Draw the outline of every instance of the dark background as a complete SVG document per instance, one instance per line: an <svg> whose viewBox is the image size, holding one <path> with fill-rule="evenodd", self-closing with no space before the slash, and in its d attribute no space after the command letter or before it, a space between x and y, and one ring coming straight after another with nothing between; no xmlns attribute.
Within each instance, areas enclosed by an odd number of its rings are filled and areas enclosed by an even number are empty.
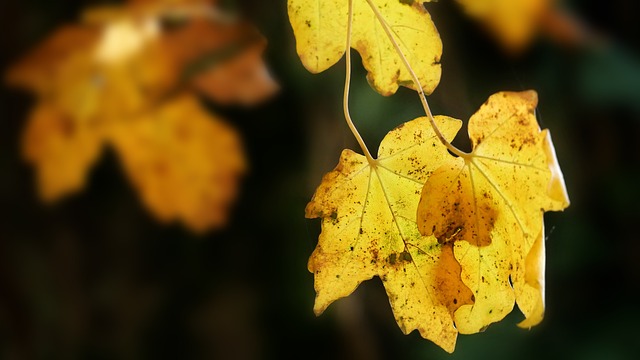
<svg viewBox="0 0 640 360"><path fill-rule="evenodd" d="M297 57L284 1L237 0L237 9L260 29L270 42L264 58L282 88L277 97L250 109L210 105L236 126L244 139L251 170L245 180L230 224L223 230L196 237L179 225L159 225L140 204L113 153L108 150L91 172L86 189L51 206L43 206L36 196L33 170L20 159L19 140L33 99L29 94L2 86L0 94L0 358L5 359L307 359L640 359L638 292L640 288L640 209L640 46L639 3L634 0L564 2L575 16L606 39L605 44L568 47L542 37L518 57L506 55L476 22L464 16L453 0L427 4L444 42L442 82L429 100L435 114L445 114L465 120L493 93L503 90L537 89L540 100L538 114L542 127L550 128L572 203L563 213L546 213L547 247L547 311L543 323L527 332L514 326L522 317L517 311L478 335L460 336L453 356L416 334L403 335L395 323L383 287L377 278L362 284L354 294L333 304L320 318L313 315L313 277L305 266L318 238L319 221L304 219L304 208L324 173L334 168L343 147L358 149L344 122L341 107L344 60L320 76L307 73ZM59 25L76 21L80 10L97 1L8 0L0 5L0 70L4 69ZM369 89L356 54L351 102L353 118L371 149L395 126L422 114L416 94L404 89L387 99ZM462 136L455 143L468 148Z"/></svg>

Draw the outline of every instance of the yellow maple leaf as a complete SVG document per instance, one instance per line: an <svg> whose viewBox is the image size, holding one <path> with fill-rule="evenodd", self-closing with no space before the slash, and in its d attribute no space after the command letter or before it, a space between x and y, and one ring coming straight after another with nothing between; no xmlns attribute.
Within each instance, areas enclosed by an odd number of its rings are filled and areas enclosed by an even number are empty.
<svg viewBox="0 0 640 360"><path fill-rule="evenodd" d="M514 53L522 51L531 41L538 32L542 18L550 8L550 6L553 0L456 0L461 4L468 15L479 20L507 51Z"/></svg>
<svg viewBox="0 0 640 360"><path fill-rule="evenodd" d="M383 0L322 0L318 1L296 0L288 0L288 14L296 39L296 48L303 64L311 73L320 73L333 65L345 54L348 29L349 1L353 3L351 31L352 37L351 44L361 55L364 67L368 70L367 78L374 89L384 95L390 95L396 92L399 85L413 87L413 79L389 38L371 6L375 6L378 11L391 30L395 40L411 65L417 76L425 93L430 94L439 83L441 74L440 59L442 52L442 44L438 33L428 13L419 1Z"/></svg>
<svg viewBox="0 0 640 360"><path fill-rule="evenodd" d="M194 97L186 95L176 98L136 119L114 126L109 133L109 138L121 158L124 168L149 210L163 221L181 220L192 229L199 232L211 228L215 228L227 222L229 208L237 195L239 178L244 174L246 166L240 140L236 132L224 122L205 111Z"/></svg>
<svg viewBox="0 0 640 360"><path fill-rule="evenodd" d="M462 280L473 292L475 300L473 304L461 306L455 313L455 323L460 333L476 333L492 323L500 320L510 312L516 302L526 318L520 325L526 328L535 325L542 319L544 311L544 244L543 215L545 211L558 211L568 207L569 201L548 130L540 130L534 114L538 96L533 90L519 93L505 92L494 94L469 120L469 132L474 150L466 156L452 159L433 172L424 187L418 209L417 221L422 235L434 235L440 244L452 244L455 257L462 267Z"/></svg>
<svg viewBox="0 0 640 360"><path fill-rule="evenodd" d="M379 276L387 292L396 321L405 334L417 328L423 337L431 340L449 352L454 350L457 334L451 314L460 306L471 302L471 293L461 281L460 268L449 246L439 244L435 237L420 235L415 219L421 191L426 180L432 172L451 157L437 138L427 119L423 117L406 123L388 133L381 143L377 160L368 161L366 157L345 149L336 168L326 174L306 208L306 218L322 218L322 229L317 246L308 262L308 269L314 273L316 296L314 310L319 316L333 301L351 294L361 282ZM436 117L436 122L447 138L452 138L461 126L460 122L446 117Z"/></svg>

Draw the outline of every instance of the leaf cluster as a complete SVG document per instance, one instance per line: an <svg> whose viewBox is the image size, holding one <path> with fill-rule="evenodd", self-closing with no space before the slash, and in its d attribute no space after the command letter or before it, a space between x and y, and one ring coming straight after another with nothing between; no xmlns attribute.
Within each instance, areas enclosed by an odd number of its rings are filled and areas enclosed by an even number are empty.
<svg viewBox="0 0 640 360"><path fill-rule="evenodd" d="M322 218L322 233L307 266L314 275L316 295L314 310L319 315L333 302L352 293L360 283L376 276L382 280L398 325L405 334L415 330L447 351L453 352L458 333L472 334L505 317L517 303L525 318L519 325L526 328L540 323L544 314L544 212L562 210L570 204L549 131L540 129L534 114L538 99L535 91L502 92L492 95L469 120L468 127L473 150L467 154L449 143L461 127L461 121L444 116L432 116L426 98L440 82L442 43L430 16L420 2L393 0L327 0L315 2L289 0L288 9L300 59L306 68L313 73L325 71L345 55L347 65L344 104L345 118L365 155L344 149L336 169L326 174L306 208L307 218ZM351 47L360 53L370 85L383 96L392 95L401 85L416 90L425 110L425 116L406 122L388 133L381 143L376 157L372 156L353 123L348 108Z"/></svg>

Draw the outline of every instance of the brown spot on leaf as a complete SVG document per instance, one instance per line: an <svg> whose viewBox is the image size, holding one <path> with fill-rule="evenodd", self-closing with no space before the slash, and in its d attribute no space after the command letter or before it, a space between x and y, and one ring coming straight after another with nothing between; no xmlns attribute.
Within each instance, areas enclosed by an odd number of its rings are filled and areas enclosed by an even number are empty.
<svg viewBox="0 0 640 360"><path fill-rule="evenodd" d="M400 253L392 253L387 257L387 261L390 265L394 265L398 264L399 265L404 262L410 262L412 261L412 257L410 253L406 250Z"/></svg>
<svg viewBox="0 0 640 360"><path fill-rule="evenodd" d="M408 251L404 251L400 253L400 261L404 261L408 262L412 261L412 257L410 253Z"/></svg>
<svg viewBox="0 0 640 360"><path fill-rule="evenodd" d="M457 185L458 191L450 197L443 203L442 220L438 222L432 227L434 235L440 244L446 244L461 240L465 240L471 244L478 246L488 246L491 242L491 235L498 213L494 206L492 195L488 192L484 192L476 198L473 197L474 192L466 188L467 186L458 179Z"/></svg>
<svg viewBox="0 0 640 360"><path fill-rule="evenodd" d="M387 262L392 265L395 265L396 261L397 254L395 253L391 253L387 258Z"/></svg>
<svg viewBox="0 0 640 360"><path fill-rule="evenodd" d="M442 246L442 253L438 261L436 268L435 281L434 283L436 287L435 295L440 303L446 307L452 316L459 307L466 304L473 304L473 295L470 289L462 282L461 275L462 268L454 256L452 244L450 243Z"/></svg>

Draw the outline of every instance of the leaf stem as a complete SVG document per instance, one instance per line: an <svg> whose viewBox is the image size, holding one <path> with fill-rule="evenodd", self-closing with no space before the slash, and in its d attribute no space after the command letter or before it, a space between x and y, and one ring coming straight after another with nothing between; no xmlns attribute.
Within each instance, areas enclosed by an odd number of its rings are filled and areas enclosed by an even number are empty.
<svg viewBox="0 0 640 360"><path fill-rule="evenodd" d="M470 157L470 154L459 149L450 143L444 136L438 127L429 106L422 86L418 78L403 52L394 37L390 27L372 0L366 0L385 32L403 63L410 74L416 88L424 110L433 129L441 143L447 147L450 151L456 155L466 159Z"/></svg>
<svg viewBox="0 0 640 360"><path fill-rule="evenodd" d="M345 50L346 69L345 82L343 98L343 109L346 122L361 148L370 165L375 167L376 161L369 151L362 137L355 126L349 112L349 96L351 76L351 45L352 29L353 7L353 0L349 0L349 5L347 29L346 52Z"/></svg>

